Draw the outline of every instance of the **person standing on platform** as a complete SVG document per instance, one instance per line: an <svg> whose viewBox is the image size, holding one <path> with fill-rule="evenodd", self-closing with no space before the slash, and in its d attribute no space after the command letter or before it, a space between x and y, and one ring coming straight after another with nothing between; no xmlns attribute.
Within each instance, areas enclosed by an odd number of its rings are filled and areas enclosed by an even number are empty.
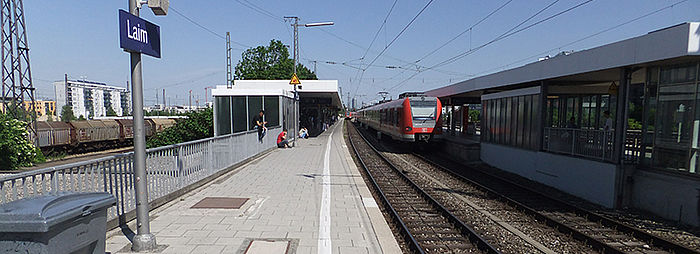
<svg viewBox="0 0 700 254"><path fill-rule="evenodd" d="M278 148L291 148L289 145L287 139L286 141L287 130L285 129L278 135L277 140L277 144Z"/></svg>
<svg viewBox="0 0 700 254"><path fill-rule="evenodd" d="M613 121L610 114L610 111L607 110L603 112L604 120L603 131L604 129L604 137L603 137L606 143L609 141L612 141Z"/></svg>
<svg viewBox="0 0 700 254"><path fill-rule="evenodd" d="M576 121L575 117L571 117L569 120L568 125L567 123L567 128L574 129L578 127L576 123Z"/></svg>
<svg viewBox="0 0 700 254"><path fill-rule="evenodd" d="M261 109L258 115L254 117L253 122L255 125L256 130L257 128L259 142L263 143L263 137L265 136L267 129L265 126L268 123L264 121L264 111L262 110Z"/></svg>
<svg viewBox="0 0 700 254"><path fill-rule="evenodd" d="M604 123L603 130L606 132L611 132L613 128L613 123L609 110L608 112L607 110L603 112L604 119Z"/></svg>

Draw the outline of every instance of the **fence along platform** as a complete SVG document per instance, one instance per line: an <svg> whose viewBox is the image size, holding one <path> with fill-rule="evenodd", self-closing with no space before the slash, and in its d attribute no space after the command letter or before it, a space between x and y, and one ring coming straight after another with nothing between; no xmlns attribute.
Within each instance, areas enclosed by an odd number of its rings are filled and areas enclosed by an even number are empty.
<svg viewBox="0 0 700 254"><path fill-rule="evenodd" d="M53 194L61 192L108 192L116 197L117 205L108 209L108 227L114 227L133 218L136 209L133 170L133 152L55 167L24 172L0 178L0 204L6 203L24 198ZM161 204L173 198L172 194L187 188L206 178L221 173L228 168L276 146L275 135L266 135L261 144L258 140L256 131L244 132L161 147L147 150L147 165L149 201L152 205L156 201L161 200ZM281 128L268 129L269 133L280 133Z"/></svg>

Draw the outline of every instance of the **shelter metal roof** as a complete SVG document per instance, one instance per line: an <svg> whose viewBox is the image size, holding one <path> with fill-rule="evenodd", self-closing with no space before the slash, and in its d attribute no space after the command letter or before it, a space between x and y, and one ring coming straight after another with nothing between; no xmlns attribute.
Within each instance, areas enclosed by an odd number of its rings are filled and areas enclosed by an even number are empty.
<svg viewBox="0 0 700 254"><path fill-rule="evenodd" d="M237 96L276 95L294 98L293 93L294 87L289 84L289 80L234 80L234 84L230 89L223 85L217 85L215 89L212 89L212 94L214 97L219 96ZM332 105L342 109L342 104L338 90L338 80L301 80L301 89L299 91L301 98L307 97L328 98L332 98Z"/></svg>
<svg viewBox="0 0 700 254"><path fill-rule="evenodd" d="M566 55L562 55L529 64L516 68L495 73L471 79L428 91L426 96L447 97L476 91L532 82L579 74L648 63L690 56L700 56L700 22L689 22L651 32L641 36L620 41Z"/></svg>

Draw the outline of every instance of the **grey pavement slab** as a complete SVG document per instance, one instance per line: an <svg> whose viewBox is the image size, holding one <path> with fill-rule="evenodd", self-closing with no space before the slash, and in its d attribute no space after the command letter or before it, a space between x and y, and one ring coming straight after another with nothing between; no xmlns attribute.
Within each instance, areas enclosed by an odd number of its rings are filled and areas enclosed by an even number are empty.
<svg viewBox="0 0 700 254"><path fill-rule="evenodd" d="M168 245L162 253L239 253L243 244L257 243L254 239L290 239L299 243L296 248L290 249L290 253L400 253L399 247L351 158L344 140L342 121L318 137L297 141L296 147L291 149L279 149L246 164L235 170L151 212L151 228L159 244ZM193 209L189 208L206 197L250 198L240 209ZM108 232L107 252L118 253L130 242L121 231ZM279 249L278 244L261 243L256 249ZM324 166L329 174L324 176Z"/></svg>

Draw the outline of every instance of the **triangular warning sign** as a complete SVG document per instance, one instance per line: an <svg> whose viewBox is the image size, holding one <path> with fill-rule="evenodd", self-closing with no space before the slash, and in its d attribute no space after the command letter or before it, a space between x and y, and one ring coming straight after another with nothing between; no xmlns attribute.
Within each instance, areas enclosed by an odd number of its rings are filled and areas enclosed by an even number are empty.
<svg viewBox="0 0 700 254"><path fill-rule="evenodd" d="M299 79L296 74L297 73L294 73L289 83L289 84L293 85L297 85L301 84L300 80Z"/></svg>

